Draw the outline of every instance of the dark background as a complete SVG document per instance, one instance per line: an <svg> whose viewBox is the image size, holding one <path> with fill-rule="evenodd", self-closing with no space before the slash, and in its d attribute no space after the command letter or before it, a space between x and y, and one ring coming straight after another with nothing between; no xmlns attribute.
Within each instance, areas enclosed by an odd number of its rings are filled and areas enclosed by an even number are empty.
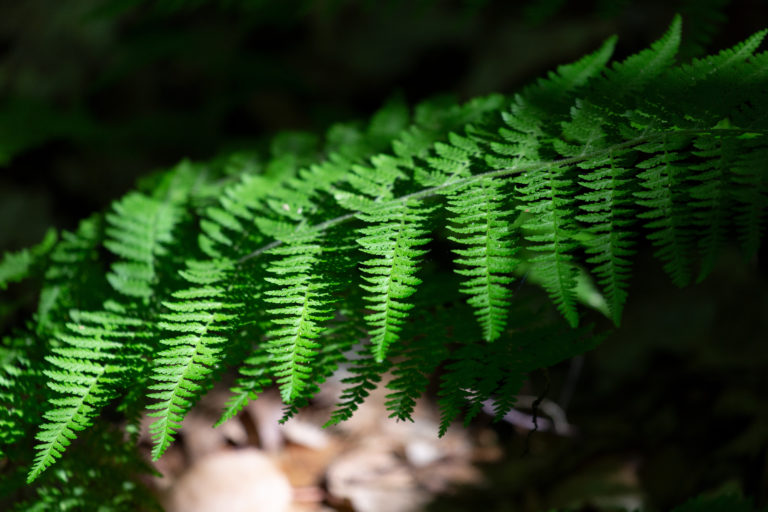
<svg viewBox="0 0 768 512"><path fill-rule="evenodd" d="M170 166L185 157L203 161L236 149L254 149L279 130L307 130L320 133L333 122L366 118L394 94L402 93L410 104L442 93L464 99L491 92L510 93L557 65L580 57L614 32L620 35L617 58L644 47L664 31L676 11L685 14L685 58L709 47L718 49L739 41L768 24L768 5L760 0L581 1L393 0L383 2L357 0L67 0L0 0L0 249L17 249L40 240L47 226L70 228L91 212L104 208L133 185L138 176Z"/></svg>
<svg viewBox="0 0 768 512"><path fill-rule="evenodd" d="M410 104L443 93L466 99L490 92L510 93L559 64L578 58L614 32L620 36L617 59L644 48L665 30L676 11L684 14L684 59L729 46L768 26L768 2L756 0L576 1L513 1L171 0L152 2L117 0L0 0L0 250L21 248L39 241L47 227L70 228L90 213L104 208L132 187L138 177L172 165L182 159L206 160L237 150L266 150L269 137L282 130L322 131L334 122L366 118L394 94L402 94ZM765 405L768 331L768 292L764 256L746 262L738 253L727 253L705 285L676 291L645 251L636 268L623 328L588 356L574 386L570 417L583 433L577 440L535 436L532 459L515 455L487 470L494 485L437 503L435 510L534 510L547 503L583 503L583 510L601 510L594 496L637 494L662 511L699 492L737 492L768 505L768 409ZM555 400L574 364L567 363L550 371L551 397ZM523 439L502 425L497 427L511 454L521 454ZM545 376L533 375L532 392L542 391ZM633 477L615 482L609 476L629 471Z"/></svg>

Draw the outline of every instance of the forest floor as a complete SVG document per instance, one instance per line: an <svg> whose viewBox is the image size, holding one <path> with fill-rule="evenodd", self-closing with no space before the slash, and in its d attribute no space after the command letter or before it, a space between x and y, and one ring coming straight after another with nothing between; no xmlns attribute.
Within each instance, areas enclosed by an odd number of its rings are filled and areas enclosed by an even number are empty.
<svg viewBox="0 0 768 512"><path fill-rule="evenodd" d="M155 465L162 477L150 477L147 482L169 512L208 512L212 510L276 512L403 512L430 510L445 512L469 510L531 512L558 508L577 511L668 510L699 493L734 493L750 496L763 507L768 499L768 409L764 401L768 355L763 347L768 326L768 287L763 276L728 255L710 280L682 290L671 289L654 264L640 267L622 328L591 353L544 372L535 373L519 398L520 408L506 421L492 424L490 415L481 414L467 429L455 424L442 439L437 437L439 413L432 395L418 403L412 423L386 418L384 386L380 387L347 423L323 429L342 387L337 377L326 383L311 405L285 424L279 425L283 407L275 390L270 390L219 429L212 428L228 396L225 385L211 391L184 421L180 438ZM538 411L538 431L531 432L531 404L541 394L547 394ZM145 431L140 444L149 456L150 440Z"/></svg>

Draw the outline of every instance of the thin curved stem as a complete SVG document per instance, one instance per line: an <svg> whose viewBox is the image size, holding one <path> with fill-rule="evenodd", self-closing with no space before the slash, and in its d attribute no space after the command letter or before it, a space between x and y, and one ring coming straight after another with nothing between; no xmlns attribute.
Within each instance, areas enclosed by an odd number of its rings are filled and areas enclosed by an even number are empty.
<svg viewBox="0 0 768 512"><path fill-rule="evenodd" d="M528 166L517 166L490 170L485 172L451 181L392 199L391 202L403 202L413 199L422 199L436 195L442 190L453 186L469 184L486 179L511 175L556 166L556 167L571 165L617 150L628 148L672 134L677 135L697 135L709 133L741 135L746 134L756 134L768 136L768 131L763 130L735 129L722 128L724 129L694 129L665 131L638 137L589 154L547 161ZM327 220L312 227L313 231L322 232L330 228L354 218L361 212L356 211ZM237 263L241 264L283 244L281 240L275 240L240 258Z"/></svg>

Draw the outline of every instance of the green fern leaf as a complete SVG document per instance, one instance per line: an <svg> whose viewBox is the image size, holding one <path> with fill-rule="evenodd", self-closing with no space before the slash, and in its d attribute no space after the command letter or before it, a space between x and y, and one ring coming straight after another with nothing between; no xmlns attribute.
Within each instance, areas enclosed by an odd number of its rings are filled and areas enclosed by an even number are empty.
<svg viewBox="0 0 768 512"><path fill-rule="evenodd" d="M421 258L427 251L420 248L428 242L427 231L424 226L432 210L414 201L406 203L396 202L378 204L358 217L370 225L359 230L362 236L358 240L363 252L374 257L363 262L361 267L366 283L360 286L370 294L365 297L374 313L366 315L375 359L379 362L384 360L389 346L399 339L399 333L412 305L405 301L415 292L420 281L415 275Z"/></svg>
<svg viewBox="0 0 768 512"><path fill-rule="evenodd" d="M326 286L316 282L310 274L317 262L315 258L321 247L312 238L293 244L280 246L272 250L272 254L285 257L275 261L268 270L277 276L265 278L275 287L267 292L266 302L278 306L268 311L272 316L273 327L267 334L271 339L267 348L272 357L273 372L277 379L284 402L288 405L301 395L311 372L311 366L320 346L317 339L324 330L323 324L333 317L333 309L329 306L331 302L325 290Z"/></svg>
<svg viewBox="0 0 768 512"><path fill-rule="evenodd" d="M175 336L160 340L165 347L155 358L152 379L157 382L148 387L152 392L147 396L159 400L147 407L153 411L148 415L158 419L149 427L155 443L152 452L153 459L157 460L171 443L183 417L208 386L209 378L221 359L222 344L228 339L221 335L237 327L237 312L242 305L228 301L225 288L216 285L225 278L227 269L207 262L202 263L188 262L189 268L181 274L190 282L199 286L172 294L175 300L163 303L171 312L161 314L160 328Z"/></svg>
<svg viewBox="0 0 768 512"><path fill-rule="evenodd" d="M523 205L517 207L525 213L531 213L530 219L521 226L527 233L524 237L534 244L528 248L539 254L529 259L543 285L560 311L569 323L575 327L578 323L579 318L576 306L575 288L577 271L571 253L577 247L571 235L576 229L573 222L574 193L570 170L555 166L551 168L525 173L515 181L521 185L518 189Z"/></svg>
<svg viewBox="0 0 768 512"><path fill-rule="evenodd" d="M83 430L91 424L102 406L117 393L117 385L131 367L132 354L125 346L125 340L142 337L141 328L145 326L144 322L107 311L73 311L65 330L57 334L57 340L60 344L46 360L53 368L43 372L47 378L46 385L60 397L49 399L51 407L42 416L48 421L42 425L37 439L42 442L36 446L38 453L27 480L32 481L58 458L75 437L74 432Z"/></svg>
<svg viewBox="0 0 768 512"><path fill-rule="evenodd" d="M484 340L495 341L505 329L511 293L508 285L514 280L511 276L518 262L514 257L517 249L513 246L509 228L512 211L504 208L502 201L504 194L500 181L487 179L450 192L448 210L455 214L449 227L457 235L448 238L467 247L453 251L459 256L455 262L462 267L455 271L467 278L462 287L462 291L470 296L469 303L473 308L483 331Z"/></svg>
<svg viewBox="0 0 768 512"><path fill-rule="evenodd" d="M575 217L580 221L590 225L589 230L594 236L586 242L586 251L590 256L586 261L592 265L607 298L608 309L615 324L619 326L627 293L627 289L630 271L630 257L634 254L631 228L632 220L632 193L630 187L630 169L619 166L615 155L610 154L606 157L580 166L594 168L589 172L582 174L580 184L589 191L577 197L582 202L579 206L584 213Z"/></svg>
<svg viewBox="0 0 768 512"><path fill-rule="evenodd" d="M381 382L382 376L391 366L391 362L387 360L377 361L372 354L372 347L363 346L357 353L357 358L352 359L352 365L348 370L349 376L342 378L342 383L347 385L343 392L337 405L325 427L337 424L350 419L358 407L377 386Z"/></svg>
<svg viewBox="0 0 768 512"><path fill-rule="evenodd" d="M17 282L27 278L32 271L34 266L38 264L41 258L49 252L57 241L57 236L56 231L51 229L46 234L41 242L33 247L19 251L6 253L0 263L0 290L6 289L8 284L12 282Z"/></svg>
<svg viewBox="0 0 768 512"><path fill-rule="evenodd" d="M163 247L173 240L172 231L181 218L182 209L171 201L162 201L134 192L113 205L114 212L106 216L109 226L106 230L109 239L104 242L105 247L124 260L112 265L111 272L107 274L107 279L116 290L130 297L147 298L153 294L153 285L157 280L156 257L166 254L167 249Z"/></svg>
<svg viewBox="0 0 768 512"><path fill-rule="evenodd" d="M69 320L67 311L74 304L84 307L99 307L101 301L100 292L103 280L102 268L97 264L99 256L98 251L103 238L103 224L101 216L93 216L82 221L75 232L62 231L60 240L51 252L49 265L45 272L45 281L41 291L36 316L36 332L48 334L56 329L58 322L65 322Z"/></svg>
<svg viewBox="0 0 768 512"><path fill-rule="evenodd" d="M686 193L687 187L686 180L687 176L686 167L680 162L686 155L680 151L689 141L684 137L667 138L661 141L648 143L638 147L640 151L651 153L653 156L637 164L640 169L647 169L637 176L642 180L641 185L648 190L635 193L639 205L649 208L647 212L640 213L637 217L651 220L645 226L653 231L647 236L657 248L656 254L664 263L664 267L676 285L683 286L689 282L692 274L691 266L692 232L684 219L692 218L689 206L689 198Z"/></svg>

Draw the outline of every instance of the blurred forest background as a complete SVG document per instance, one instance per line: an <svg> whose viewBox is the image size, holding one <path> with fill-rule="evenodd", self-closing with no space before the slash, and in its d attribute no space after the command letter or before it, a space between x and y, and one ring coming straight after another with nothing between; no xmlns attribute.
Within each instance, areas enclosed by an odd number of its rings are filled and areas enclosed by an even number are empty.
<svg viewBox="0 0 768 512"><path fill-rule="evenodd" d="M334 123L364 120L392 96L401 95L410 104L445 93L464 99L492 92L511 93L559 64L577 59L613 33L620 36L616 59L645 47L664 31L676 11L684 14L684 59L727 47L768 26L768 2L757 0L626 0L622 1L364 0L0 0L0 250L13 250L39 242L48 226L68 230L130 189L140 177L188 158L197 161L221 159L235 152L269 154L271 137L284 130L321 134ZM583 359L531 377L530 392L561 403L579 434L568 438L542 433L531 437L505 423L492 427L507 455L484 468L486 482L434 505L434 510L536 510L541 507L574 505L588 511L634 503L665 511L695 494L735 492L768 506L768 350L768 258L764 247L758 260L745 262L736 254L725 256L716 272L702 285L683 290L673 289L656 264L641 257L622 329ZM0 313L2 330L20 317ZM288 140L312 142L309 135Z"/></svg>

